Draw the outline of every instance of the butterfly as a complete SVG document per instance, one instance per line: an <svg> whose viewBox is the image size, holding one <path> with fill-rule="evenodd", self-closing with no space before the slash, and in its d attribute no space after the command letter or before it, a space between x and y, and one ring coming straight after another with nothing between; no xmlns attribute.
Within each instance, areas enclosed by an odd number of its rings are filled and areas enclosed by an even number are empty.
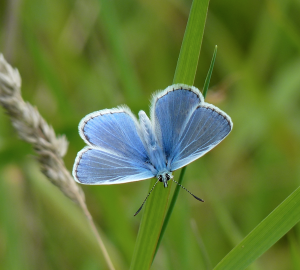
<svg viewBox="0 0 300 270"><path fill-rule="evenodd" d="M144 111L139 112L139 119L137 119L127 106L120 106L116 108L97 111L87 115L81 121L79 125L79 133L81 137L87 144L77 155L73 169L73 176L78 183L89 185L104 185L119 184L143 180L155 177L167 188L168 181L173 178L172 172L185 166L204 155L222 141L232 130L233 125L230 117L218 108L205 102L202 93L195 87L182 84L176 84L168 87L164 90L153 95L150 110L150 120ZM200 199L192 194L195 198Z"/></svg>

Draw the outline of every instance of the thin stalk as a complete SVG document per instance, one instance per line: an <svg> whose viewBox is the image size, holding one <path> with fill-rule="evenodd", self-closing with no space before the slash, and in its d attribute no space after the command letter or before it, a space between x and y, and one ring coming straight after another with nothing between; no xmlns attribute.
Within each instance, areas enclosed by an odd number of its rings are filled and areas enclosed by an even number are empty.
<svg viewBox="0 0 300 270"><path fill-rule="evenodd" d="M96 240L102 252L104 258L110 270L115 270L115 269L109 255L98 231L91 215L85 203L82 199L81 196L78 201L79 201L79 204L88 222L92 231L96 238Z"/></svg>

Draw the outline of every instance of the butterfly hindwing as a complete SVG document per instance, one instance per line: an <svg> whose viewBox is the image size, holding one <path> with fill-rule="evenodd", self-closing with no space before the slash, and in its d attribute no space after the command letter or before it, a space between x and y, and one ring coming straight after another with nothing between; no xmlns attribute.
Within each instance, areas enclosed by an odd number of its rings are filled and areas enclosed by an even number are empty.
<svg viewBox="0 0 300 270"><path fill-rule="evenodd" d="M232 128L232 123L229 116L217 108L209 104L205 103L198 106L193 113L182 131L180 138L176 147L170 157L171 161L171 172L185 166L188 164L204 155L222 141L230 132Z"/></svg>
<svg viewBox="0 0 300 270"><path fill-rule="evenodd" d="M154 177L154 175L151 170L151 165L147 163L134 161L122 156L119 156L114 153L105 152L103 150L91 147L86 147L79 152L76 158L75 163L73 169L73 175L76 181L83 184L94 185L105 185L125 183L147 179Z"/></svg>

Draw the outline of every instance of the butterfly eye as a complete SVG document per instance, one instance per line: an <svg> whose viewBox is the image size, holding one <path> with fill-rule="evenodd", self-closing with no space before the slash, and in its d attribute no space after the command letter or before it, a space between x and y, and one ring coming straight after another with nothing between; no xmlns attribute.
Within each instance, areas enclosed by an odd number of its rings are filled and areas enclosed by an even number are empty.
<svg viewBox="0 0 300 270"><path fill-rule="evenodd" d="M166 174L166 178L168 182L171 178L172 177L168 174Z"/></svg>
<svg viewBox="0 0 300 270"><path fill-rule="evenodd" d="M160 175L159 174L158 179L161 183L162 181L162 176Z"/></svg>

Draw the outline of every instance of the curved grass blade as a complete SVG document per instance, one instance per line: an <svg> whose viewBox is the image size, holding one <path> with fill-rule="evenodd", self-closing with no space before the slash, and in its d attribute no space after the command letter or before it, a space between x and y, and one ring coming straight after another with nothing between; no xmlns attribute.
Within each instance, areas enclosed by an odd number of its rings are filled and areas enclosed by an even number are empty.
<svg viewBox="0 0 300 270"><path fill-rule="evenodd" d="M283 236L296 224L300 221L300 187L299 187L289 196L272 212L252 231L233 249L224 257L214 269L215 270L237 269L242 270L247 267L264 253Z"/></svg>
<svg viewBox="0 0 300 270"><path fill-rule="evenodd" d="M212 59L208 73L206 77L204 85L202 95L203 93L203 95L205 99L209 86L211 77L215 61L217 52L217 46L216 44L214 51Z"/></svg>

